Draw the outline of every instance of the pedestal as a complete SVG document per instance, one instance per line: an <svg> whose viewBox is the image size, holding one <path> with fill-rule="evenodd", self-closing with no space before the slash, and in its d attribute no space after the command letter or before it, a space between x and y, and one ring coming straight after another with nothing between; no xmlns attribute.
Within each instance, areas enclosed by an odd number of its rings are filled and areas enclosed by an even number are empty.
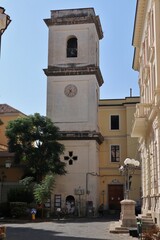
<svg viewBox="0 0 160 240"><path fill-rule="evenodd" d="M135 212L135 206L136 202L132 200L126 199L127 200L122 200L121 203L121 215L122 227L136 227L137 225L136 217Z"/></svg>

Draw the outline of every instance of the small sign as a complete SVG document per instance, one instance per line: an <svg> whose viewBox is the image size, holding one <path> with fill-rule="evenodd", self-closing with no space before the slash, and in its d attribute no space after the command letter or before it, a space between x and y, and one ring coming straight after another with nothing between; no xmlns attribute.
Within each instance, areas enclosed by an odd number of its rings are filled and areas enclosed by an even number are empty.
<svg viewBox="0 0 160 240"><path fill-rule="evenodd" d="M31 208L31 214L36 214L37 212L37 210L33 208L32 210Z"/></svg>

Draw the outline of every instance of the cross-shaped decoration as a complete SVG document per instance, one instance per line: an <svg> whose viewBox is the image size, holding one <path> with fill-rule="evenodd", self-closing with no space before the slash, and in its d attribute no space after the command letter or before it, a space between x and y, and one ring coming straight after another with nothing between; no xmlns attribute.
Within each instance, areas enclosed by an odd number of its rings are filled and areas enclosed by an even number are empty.
<svg viewBox="0 0 160 240"><path fill-rule="evenodd" d="M69 165L72 165L74 163L72 162L78 160L78 156L74 156L72 151L69 151L69 155L68 156L64 156L64 160L67 161L68 161Z"/></svg>

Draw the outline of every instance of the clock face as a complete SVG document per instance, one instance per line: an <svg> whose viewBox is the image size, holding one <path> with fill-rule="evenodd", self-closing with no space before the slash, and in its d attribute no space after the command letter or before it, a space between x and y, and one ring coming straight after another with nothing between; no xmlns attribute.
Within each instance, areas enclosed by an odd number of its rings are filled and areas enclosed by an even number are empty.
<svg viewBox="0 0 160 240"><path fill-rule="evenodd" d="M77 87L75 85L71 84L70 84L66 86L64 90L65 95L69 97L74 97L77 93Z"/></svg>

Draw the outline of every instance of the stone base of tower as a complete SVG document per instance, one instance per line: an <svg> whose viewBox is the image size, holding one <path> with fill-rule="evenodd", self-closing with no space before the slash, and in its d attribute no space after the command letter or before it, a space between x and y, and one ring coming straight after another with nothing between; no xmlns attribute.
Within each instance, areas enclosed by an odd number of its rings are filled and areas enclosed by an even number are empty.
<svg viewBox="0 0 160 240"><path fill-rule="evenodd" d="M52 211L59 207L65 212L72 215L81 216L91 215L94 216L96 215L96 211L99 205L99 198L98 185L99 181L98 164L98 157L99 145L96 140L65 140L60 142L65 145L65 151L63 156L61 156L61 161L65 162L66 166L67 174L63 176L56 176L56 186L54 190L54 194L52 196Z"/></svg>

